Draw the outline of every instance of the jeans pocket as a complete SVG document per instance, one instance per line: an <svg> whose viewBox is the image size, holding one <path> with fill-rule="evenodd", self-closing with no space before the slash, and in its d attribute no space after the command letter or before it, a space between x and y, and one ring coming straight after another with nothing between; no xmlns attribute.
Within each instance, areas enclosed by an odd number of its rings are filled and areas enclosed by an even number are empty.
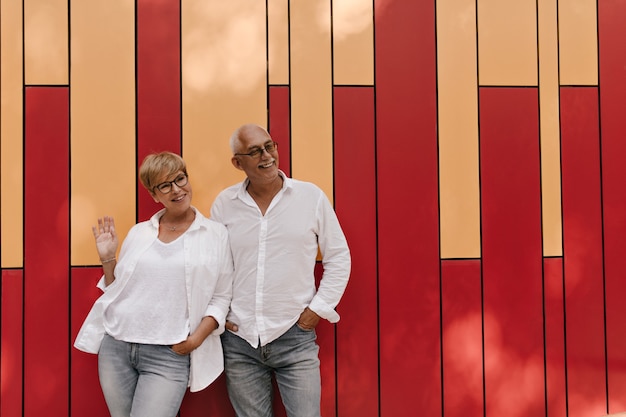
<svg viewBox="0 0 626 417"><path fill-rule="evenodd" d="M299 323L296 323L296 327L302 331L305 332L309 332L309 333L314 331L315 330L314 328L310 328L310 329L302 327Z"/></svg>
<svg viewBox="0 0 626 417"><path fill-rule="evenodd" d="M190 355L188 354L180 354L173 350L173 345L168 345L167 347L170 353L178 357L186 357Z"/></svg>

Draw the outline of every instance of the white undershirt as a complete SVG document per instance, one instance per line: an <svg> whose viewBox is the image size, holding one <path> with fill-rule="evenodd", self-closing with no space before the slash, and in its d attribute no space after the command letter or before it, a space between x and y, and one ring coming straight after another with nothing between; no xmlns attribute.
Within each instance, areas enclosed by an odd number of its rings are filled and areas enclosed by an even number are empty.
<svg viewBox="0 0 626 417"><path fill-rule="evenodd" d="M134 343L171 345L185 340L189 333L189 324L184 263L183 239L179 238L172 242L164 243L157 239L138 260L134 273L118 298L104 312L104 324L106 332L116 339Z"/></svg>

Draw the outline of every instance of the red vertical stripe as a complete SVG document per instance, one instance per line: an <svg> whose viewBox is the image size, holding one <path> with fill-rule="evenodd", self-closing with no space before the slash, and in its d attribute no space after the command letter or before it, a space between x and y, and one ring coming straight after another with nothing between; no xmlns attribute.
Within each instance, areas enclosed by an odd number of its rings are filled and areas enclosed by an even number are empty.
<svg viewBox="0 0 626 417"><path fill-rule="evenodd" d="M317 338L317 342L320 348L319 354L320 364L320 370L322 382L321 405L321 415L331 417L336 416L336 385L335 377L336 373L335 352L336 341L335 334L335 325L332 324L325 320L321 320L316 328ZM319 282L323 274L323 267L321 262L317 262L315 270L316 283L319 287ZM275 417L286 417L286 413L283 406L275 401Z"/></svg>
<svg viewBox="0 0 626 417"><path fill-rule="evenodd" d="M338 415L355 416L378 416L378 356L377 321L376 205L374 94L373 87L334 87L334 172L335 208L347 238L353 261L350 284L338 308L342 318L337 328Z"/></svg>
<svg viewBox="0 0 626 417"><path fill-rule="evenodd" d="M545 306L546 362L547 415L551 417L566 417L566 407L565 352L564 292L563 269L563 258L544 258L544 284Z"/></svg>
<svg viewBox="0 0 626 417"><path fill-rule="evenodd" d="M137 124L138 140L137 145L139 166L147 154L166 150L181 154L181 96L180 55L180 0L136 0L137 18ZM138 209L139 221L147 219L162 206L154 201L138 182Z"/></svg>
<svg viewBox="0 0 626 417"><path fill-rule="evenodd" d="M279 144L280 160L280 168L287 176L291 176L290 169L291 165L290 156L290 88L287 86L269 86L269 118L268 129L274 141Z"/></svg>
<svg viewBox="0 0 626 417"><path fill-rule="evenodd" d="M560 98L561 114L561 139L564 263L567 326L566 330L569 407L569 417L586 417L593 414L600 415L606 413L606 392L603 270L599 129L597 88L579 88L561 88Z"/></svg>
<svg viewBox="0 0 626 417"><path fill-rule="evenodd" d="M24 281L25 312L24 347L24 417L34 417L44 415L68 415L69 365L69 336L68 332L69 314L69 151L69 99L68 88L53 88L33 87L26 89L25 102L25 192Z"/></svg>
<svg viewBox="0 0 626 417"><path fill-rule="evenodd" d="M485 377L486 415L505 415L512 409L517 410L517 417L535 417L545 415L543 315L542 286L542 252L540 170L538 108L538 92L536 88L481 88L479 93L480 101L480 136L483 278L484 303Z"/></svg>
<svg viewBox="0 0 626 417"><path fill-rule="evenodd" d="M221 417L235 417L235 414L229 401L224 373L219 378L208 387L201 391L192 393L187 391L180 409L180 417L204 417L208 416Z"/></svg>
<svg viewBox="0 0 626 417"><path fill-rule="evenodd" d="M23 302L23 279L21 270L2 270L1 281L1 294L0 308L1 312L0 337L0 416L22 416L22 365L23 361L22 348L22 330L23 318L22 314Z"/></svg>
<svg viewBox="0 0 626 417"><path fill-rule="evenodd" d="M599 66L602 145L602 165L604 232L604 258L606 294L606 316L609 404L610 413L626 410L624 395L626 391L626 362L623 358L626 351L626 331L624 331L624 317L626 317L626 305L622 296L626 293L626 264L623 259L626 252L626 244L624 240L626 233L626 193L624 189L626 174L626 165L623 160L626 153L625 133L626 129L626 51L626 26L623 21L626 14L626 1L598 1L599 55Z"/></svg>
<svg viewBox="0 0 626 417"><path fill-rule="evenodd" d="M71 356L71 385L70 389L71 399L71 416L105 417L109 416L99 382L97 363L97 355L82 352L72 347ZM72 277L71 284L71 343L73 343L80 328L92 305L103 292L95 286L102 275L102 268L73 268L71 272Z"/></svg>
<svg viewBox="0 0 626 417"><path fill-rule="evenodd" d="M484 417L483 396L483 371L481 265L480 260L443 260L442 265L442 283L443 367L444 417Z"/></svg>
<svg viewBox="0 0 626 417"><path fill-rule="evenodd" d="M381 414L385 416L405 416L408 410L418 410L422 416L439 416L441 412L439 245L436 89L435 2L375 0L375 56L377 131L377 149L379 297L381 331L380 346L380 382Z"/></svg>

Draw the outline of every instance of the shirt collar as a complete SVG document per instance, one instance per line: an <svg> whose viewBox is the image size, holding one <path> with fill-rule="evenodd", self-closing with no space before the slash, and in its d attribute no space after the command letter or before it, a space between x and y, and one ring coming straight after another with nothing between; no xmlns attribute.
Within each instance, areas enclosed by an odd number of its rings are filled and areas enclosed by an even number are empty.
<svg viewBox="0 0 626 417"><path fill-rule="evenodd" d="M249 179L247 178L241 182L237 192L233 194L232 199L242 198L246 195L246 191L249 183ZM278 170L278 174L282 177L283 181L281 191L285 192L284 191L293 187L293 180L287 176L282 170Z"/></svg>
<svg viewBox="0 0 626 417"><path fill-rule="evenodd" d="M189 226L188 230L198 229L203 224L202 220L204 217L194 206L190 206L195 213L195 218L191 225ZM166 209L164 208L157 212L151 217L149 221L152 227L158 231L159 227L160 219L165 213Z"/></svg>

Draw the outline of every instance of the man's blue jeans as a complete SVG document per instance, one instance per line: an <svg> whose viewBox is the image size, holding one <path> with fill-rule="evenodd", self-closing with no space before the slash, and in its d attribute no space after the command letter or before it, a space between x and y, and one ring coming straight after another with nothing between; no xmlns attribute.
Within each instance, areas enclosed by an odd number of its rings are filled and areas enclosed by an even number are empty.
<svg viewBox="0 0 626 417"><path fill-rule="evenodd" d="M131 343L117 340L110 336L105 334L98 355L98 365L100 382L109 411L112 417L172 417L176 416L188 385L190 360L189 355L178 355L168 346Z"/></svg>
<svg viewBox="0 0 626 417"><path fill-rule="evenodd" d="M288 417L320 417L321 384L318 353L319 347L316 342L316 331L306 331L295 325L280 337L263 347L253 348L247 341L228 331L222 335L227 386L231 402L238 417L273 417L272 400L272 373L274 373L277 383Z"/></svg>

